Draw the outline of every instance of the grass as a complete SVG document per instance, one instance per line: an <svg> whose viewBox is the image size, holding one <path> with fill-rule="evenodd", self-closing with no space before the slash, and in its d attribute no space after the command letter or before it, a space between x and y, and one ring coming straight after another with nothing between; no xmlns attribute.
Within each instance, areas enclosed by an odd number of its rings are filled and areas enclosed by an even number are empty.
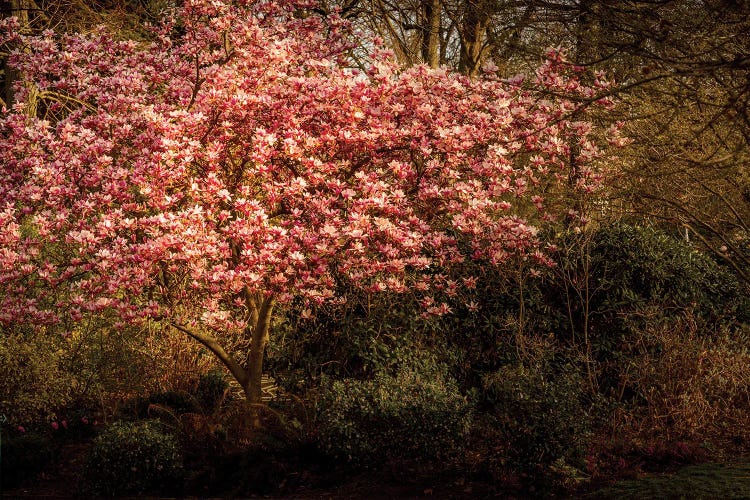
<svg viewBox="0 0 750 500"><path fill-rule="evenodd" d="M711 463L685 467L675 474L665 475L649 475L637 479L621 481L591 494L588 498L649 499L714 499L718 498L727 499L750 499L750 463L736 464L714 464Z"/></svg>

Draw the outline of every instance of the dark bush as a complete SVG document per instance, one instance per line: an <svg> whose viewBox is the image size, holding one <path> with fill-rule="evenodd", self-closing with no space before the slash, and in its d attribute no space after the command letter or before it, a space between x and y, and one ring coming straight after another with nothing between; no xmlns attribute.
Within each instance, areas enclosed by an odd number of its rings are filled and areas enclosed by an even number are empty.
<svg viewBox="0 0 750 500"><path fill-rule="evenodd" d="M223 402L229 388L229 384L225 375L222 371L217 370L213 370L201 375L196 391L196 398L205 412L211 414L217 411Z"/></svg>
<svg viewBox="0 0 750 500"><path fill-rule="evenodd" d="M511 468L525 473L533 478L544 478L554 474L556 469L570 468L583 469L586 449L591 435L590 420L587 415L584 377L572 367L568 366L555 372L546 367L540 366L509 365L485 377L483 390L485 399L490 405L490 412L503 434L506 445L502 451L506 455L508 464Z"/></svg>
<svg viewBox="0 0 750 500"><path fill-rule="evenodd" d="M300 311L293 307L287 309L284 316L275 327L278 334L272 337L269 346L267 367L287 391L302 393L307 389L318 386L322 375L337 378L371 378L380 367L380 363L396 356L393 351L400 346L410 346L418 337L424 322L418 317L421 311L418 306L402 297L387 295L378 297L366 308L357 304L364 299L355 293L346 307L332 306L318 309L315 320L299 320Z"/></svg>
<svg viewBox="0 0 750 500"><path fill-rule="evenodd" d="M560 290L550 289L551 297L577 296L573 288L588 281L590 319L603 330L615 327L622 331L621 319L650 305L659 305L664 316L676 316L689 311L711 322L746 321L750 312L747 294L737 277L706 254L697 250L689 243L653 228L616 224L579 234L570 233L560 239L559 268L567 273L569 280L557 280ZM581 302L574 300L572 304L580 330L583 311ZM563 303L557 302L558 309L563 309ZM585 262L589 263L587 272Z"/></svg>
<svg viewBox="0 0 750 500"><path fill-rule="evenodd" d="M472 405L461 395L455 382L442 367L434 364L432 370L402 367L394 373L378 372L372 380L343 379L326 381L321 388L317 403L319 427L318 441L321 449L327 454L356 466L376 464L394 458L432 459L445 457L461 449L472 418Z"/></svg>
<svg viewBox="0 0 750 500"><path fill-rule="evenodd" d="M140 422L117 422L109 426L95 439L86 459L84 475L87 493L102 495L140 494L146 492L172 491L182 473L182 464L177 440L171 434L164 432L158 421L142 421Z"/></svg>
<svg viewBox="0 0 750 500"><path fill-rule="evenodd" d="M653 324L675 322L689 315L701 326L702 334L708 337L719 334L723 328L736 326L748 320L750 302L746 291L735 275L708 255L695 249L690 243L653 228L618 224L614 224L577 232L570 232L558 238L557 265L544 285L547 304L557 317L566 316L567 320L555 331L559 338L565 338L575 346L584 346L589 355L588 364L598 372L598 391L619 400L629 400L637 396L621 383L626 374L619 372L618 366L628 366L629 358L647 347L633 343L633 339Z"/></svg>
<svg viewBox="0 0 750 500"><path fill-rule="evenodd" d="M48 435L35 432L8 434L4 432L2 437L1 450L2 484L0 484L0 490L15 487L32 478L50 464L54 456L54 452L52 440Z"/></svg>
<svg viewBox="0 0 750 500"><path fill-rule="evenodd" d="M152 394L147 397L141 397L130 401L121 411L130 418L146 419L160 416L171 416L173 419L182 414L189 413L201 413L201 405L196 396L184 391L166 391Z"/></svg>

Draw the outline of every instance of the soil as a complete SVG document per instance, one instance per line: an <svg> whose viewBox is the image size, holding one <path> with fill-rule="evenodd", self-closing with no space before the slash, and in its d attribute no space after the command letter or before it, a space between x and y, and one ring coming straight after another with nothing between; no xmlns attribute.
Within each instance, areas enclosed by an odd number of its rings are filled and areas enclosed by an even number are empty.
<svg viewBox="0 0 750 500"><path fill-rule="evenodd" d="M378 499L409 498L490 498L496 494L492 485L479 482L470 483L461 478L460 474L436 470L429 466L401 466L393 464L390 469L341 477L333 475L322 476L319 470L288 473L279 486L280 491L292 491L288 494L239 496L225 493L214 498L291 498L303 500L314 499L348 499L355 498ZM78 476L83 466L85 455L90 443L66 443L59 446L57 455L48 472L43 472L27 480L20 486L0 493L3 499L58 499L81 498L78 486ZM212 494L189 493L181 498L212 498ZM158 497L140 496L123 498L164 498ZM502 498L513 498L503 494ZM294 486L286 486L287 482Z"/></svg>
<svg viewBox="0 0 750 500"><path fill-rule="evenodd" d="M85 453L89 446L88 442L80 443L76 442L63 444L59 447L54 466L50 468L50 472L42 472L26 481L22 486L8 491L0 491L2 498L42 498L46 499L71 498L77 490L77 473L81 470Z"/></svg>
<svg viewBox="0 0 750 500"><path fill-rule="evenodd" d="M414 464L390 464L379 471L339 477L334 474L322 475L320 470L287 472L278 489L282 494L240 496L222 493L214 498L291 498L303 500L320 499L353 499L436 498L445 499L506 498L527 498L532 492L521 493L510 484L506 488L488 481L467 480L461 471ZM575 498L707 498L750 498L750 461L728 464L711 463L684 467L672 473L648 473L637 478L592 488L571 496ZM56 499L76 498L78 477L89 443L70 442L60 445L54 466L12 490L0 492L3 499L19 498ZM182 498L212 498L212 494L189 493Z"/></svg>

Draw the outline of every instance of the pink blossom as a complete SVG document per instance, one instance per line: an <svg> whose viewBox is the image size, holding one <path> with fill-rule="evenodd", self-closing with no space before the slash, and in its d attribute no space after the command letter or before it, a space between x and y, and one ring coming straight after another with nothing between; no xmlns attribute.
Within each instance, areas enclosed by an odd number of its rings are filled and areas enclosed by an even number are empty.
<svg viewBox="0 0 750 500"><path fill-rule="evenodd" d="M602 133L590 118L596 107L554 95L592 96L596 89L585 86L559 50L553 50L532 78L548 90L543 97L522 89L524 77L499 80L492 65L476 80L425 67L401 68L380 49L373 54L366 74L355 75L341 63L352 43L338 30L322 29L323 18L298 19L284 2L243 2L192 0L180 11L181 35L172 39L166 30L151 44L120 40L103 32L55 37L50 33L23 36L11 21L0 22L0 37L29 48L13 56L28 85L18 87L20 101L35 87L63 89L72 98L59 113L50 100L48 121L28 116L21 105L0 115L0 326L20 320L41 325L84 321L93 314L107 313L126 326L150 320L199 329L223 340L248 344L261 309L276 303L302 303L302 317L313 317L312 306L345 301L339 290L355 288L372 292L414 293L432 316L452 312L441 296L458 297L477 283L472 277L451 282L442 275L474 258L498 266L518 256L546 264L537 227L565 213L544 205L543 193L568 188L570 145L580 145L578 196L593 197L605 179L598 168L611 145L623 144L619 123ZM49 252L50 245L66 245L66 253ZM231 47L231 57L216 47Z"/></svg>

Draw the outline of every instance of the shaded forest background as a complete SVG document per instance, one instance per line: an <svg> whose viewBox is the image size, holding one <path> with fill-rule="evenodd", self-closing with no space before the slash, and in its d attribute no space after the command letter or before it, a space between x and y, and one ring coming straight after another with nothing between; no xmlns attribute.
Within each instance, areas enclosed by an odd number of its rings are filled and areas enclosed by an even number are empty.
<svg viewBox="0 0 750 500"><path fill-rule="evenodd" d="M491 63L505 79L535 71L549 46L564 48L570 61L614 82L608 91L619 105L600 121L622 120L629 143L607 169L609 185L596 199L579 197L573 189L550 202L582 212L590 223L574 231L563 223L546 228L545 238L556 244L555 267L537 277L519 260L493 272L477 264L476 312L457 302L452 316L423 321L419 304L403 297L373 296L351 289L346 307L327 307L309 321L292 305L284 311L267 352L269 385L263 432L246 428L241 397L212 357L190 340L154 325L140 329L114 328L108 317L92 318L67 338L23 324L0 332L0 411L10 419L3 427L3 484L17 486L50 469L55 457L87 442L76 475L81 491L109 494L163 491L212 494L287 493L334 484L321 463L341 474L402 469L407 476L443 477L452 484L483 483L488 492L571 492L591 484L646 471L746 454L750 445L750 352L750 163L750 5L740 1L418 1L354 0L318 3L298 15L342 16L364 42L350 51L351 66L365 65L371 37L378 37L403 65L443 66L475 78ZM148 40L148 25L176 6L166 1L101 2L12 0L0 2L1 16L16 15L29 31L79 32L104 24L124 38ZM20 77L3 64L1 97L5 106L14 105L13 84ZM575 182L575 152L571 153L571 183ZM151 466L143 463L145 456L159 457Z"/></svg>

